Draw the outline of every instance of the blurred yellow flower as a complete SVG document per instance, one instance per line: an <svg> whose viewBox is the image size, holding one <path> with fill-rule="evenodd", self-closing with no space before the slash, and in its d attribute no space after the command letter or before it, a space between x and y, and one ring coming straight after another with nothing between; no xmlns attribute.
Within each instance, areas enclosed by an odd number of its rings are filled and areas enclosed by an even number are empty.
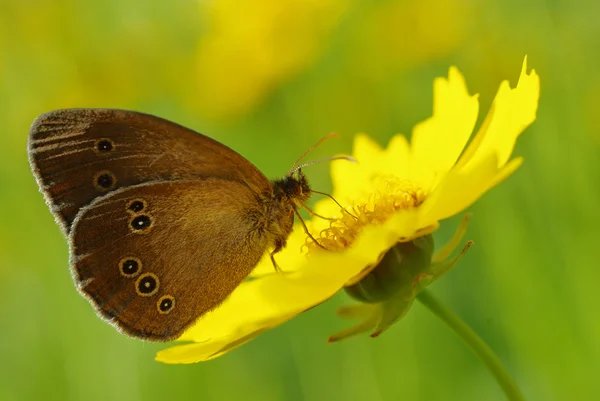
<svg viewBox="0 0 600 401"><path fill-rule="evenodd" d="M469 24L475 13L473 4L460 0L422 0L420 1L395 1L378 3L357 22L362 25L360 30L361 40L356 40L361 56L356 64L358 71L373 78L383 78L400 68L410 67L443 57L458 47L464 40L468 31Z"/></svg>
<svg viewBox="0 0 600 401"><path fill-rule="evenodd" d="M198 45L197 66L197 80L198 92L194 95L200 111L210 118L225 118L239 115L254 108L274 87L310 65L319 55L325 47L329 33L336 25L347 4L348 0L289 0L284 2L276 0L221 0L201 2L201 12L206 24L206 30Z"/></svg>
<svg viewBox="0 0 600 401"><path fill-rule="evenodd" d="M462 212L487 191L514 172L522 162L521 158L510 158L519 134L535 120L539 95L539 79L534 70L528 73L525 59L517 86L513 90L507 81L502 82L490 111L473 139L465 149L477 120L479 106L477 96L469 95L463 77L455 67L450 68L448 77L434 80L433 116L414 127L410 145L403 135L394 136L386 150L381 148L364 134L356 136L353 154L359 163L334 162L332 169L334 196L347 208L342 211L330 199L316 203L315 212L330 216L339 215L332 223L315 218L307 223L312 232L320 232L317 241L335 252L323 251L308 240L300 226L294 230L284 251L276 256L285 274L274 273L269 259L265 258L253 273L253 279L244 283L216 310L204 316L178 340L193 343L169 348L158 353L157 360L168 363L191 363L215 358L328 299L342 289L367 303L341 308L340 316L364 319L362 323L330 338L332 341L373 328L375 336L405 314L418 291L453 266L455 260L446 261L465 229L465 223L450 244L431 257L433 246L430 234L438 228L439 221ZM377 298L380 294L369 290L369 280L392 265L398 265L410 271L388 271L399 284L396 295Z"/></svg>

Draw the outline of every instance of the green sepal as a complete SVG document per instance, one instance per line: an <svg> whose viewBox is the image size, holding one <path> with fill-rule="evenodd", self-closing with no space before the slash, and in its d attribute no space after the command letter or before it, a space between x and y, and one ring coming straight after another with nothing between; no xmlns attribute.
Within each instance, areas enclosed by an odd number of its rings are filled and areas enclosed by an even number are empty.
<svg viewBox="0 0 600 401"><path fill-rule="evenodd" d="M409 242L398 243L388 251L377 266L357 283L345 288L346 293L362 303L342 307L337 311L338 315L344 318L361 319L359 323L330 337L328 342L335 342L364 332L371 331L371 337L376 337L386 330L393 324L405 316L411 307L416 297L429 285L453 268L472 244L469 240L460 253L454 258L449 257L464 235L469 217L467 215L448 244L443 247L437 254L433 256L434 248L432 235L421 237Z"/></svg>

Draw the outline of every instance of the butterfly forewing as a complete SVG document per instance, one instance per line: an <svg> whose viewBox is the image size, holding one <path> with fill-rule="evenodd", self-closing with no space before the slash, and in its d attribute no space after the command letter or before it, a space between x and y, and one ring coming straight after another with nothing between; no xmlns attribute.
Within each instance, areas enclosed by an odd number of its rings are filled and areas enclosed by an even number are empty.
<svg viewBox="0 0 600 401"><path fill-rule="evenodd" d="M267 240L257 227L263 212L256 208L255 194L245 185L238 182L212 178L201 181L153 182L120 189L95 200L79 212L74 222L70 245L74 278L81 292L88 297L102 316L130 335L144 339L164 341L177 337L200 316L220 304L250 272L266 250Z"/></svg>
<svg viewBox="0 0 600 401"><path fill-rule="evenodd" d="M69 233L73 221L79 210L94 199L117 189L142 183L160 180L172 180L203 179L211 177L243 183L256 193L263 193L272 190L269 181L255 166L234 151L212 139L176 124L154 116L130 111L109 109L67 109L54 111L40 116L33 124L30 132L29 145L30 162L35 175L50 207L65 232Z"/></svg>

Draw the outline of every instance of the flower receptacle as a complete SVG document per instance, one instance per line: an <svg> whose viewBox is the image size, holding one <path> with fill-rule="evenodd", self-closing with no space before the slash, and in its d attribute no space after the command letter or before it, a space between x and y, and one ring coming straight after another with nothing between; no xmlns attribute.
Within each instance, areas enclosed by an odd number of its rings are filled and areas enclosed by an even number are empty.
<svg viewBox="0 0 600 401"><path fill-rule="evenodd" d="M415 280L419 279L423 274L427 274L431 263L434 246L434 242L431 234L408 242L402 242L397 244L388 251L377 266L357 283L345 288L346 293L358 301L368 303L374 303L387 301L394 297L407 300L413 298Z"/></svg>

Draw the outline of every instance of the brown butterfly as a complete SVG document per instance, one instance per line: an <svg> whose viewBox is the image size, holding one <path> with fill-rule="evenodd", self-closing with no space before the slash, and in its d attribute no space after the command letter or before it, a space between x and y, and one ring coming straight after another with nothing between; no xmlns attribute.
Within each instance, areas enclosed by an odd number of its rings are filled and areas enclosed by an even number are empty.
<svg viewBox="0 0 600 401"><path fill-rule="evenodd" d="M168 341L178 337L202 315L218 306L249 274L267 250L272 249L271 257L285 246L299 206L304 206L312 191L300 168L294 168L282 179L270 181L251 163L233 150L208 137L161 118L136 112L110 109L68 109L49 112L37 118L31 128L28 147L31 168L48 205L69 241L71 270L76 286L104 319L128 335L150 341Z"/></svg>

